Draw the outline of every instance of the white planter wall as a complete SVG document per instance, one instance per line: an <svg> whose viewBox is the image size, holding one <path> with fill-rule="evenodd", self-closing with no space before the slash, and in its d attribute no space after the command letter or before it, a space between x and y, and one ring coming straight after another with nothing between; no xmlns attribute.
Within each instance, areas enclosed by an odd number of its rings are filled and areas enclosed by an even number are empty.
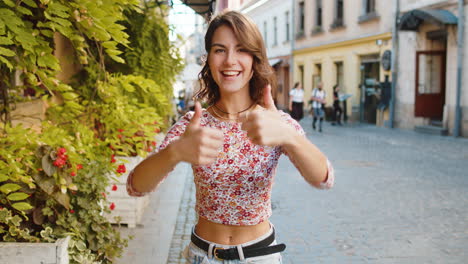
<svg viewBox="0 0 468 264"><path fill-rule="evenodd" d="M141 222L142 216L145 208L149 202L149 196L147 195L143 197L132 197L127 194L126 188L126 184L129 172L144 159L140 157L115 157L119 163L123 160L129 161L125 164L127 172L119 177L115 176L119 181L114 183L117 187L116 191L111 190L113 184L107 187L106 191L108 192L108 201L115 204L115 209L110 214L106 214L106 218L112 223L117 223L115 216L116 217L120 217L120 224L127 224L129 228L135 228L137 224Z"/></svg>
<svg viewBox="0 0 468 264"><path fill-rule="evenodd" d="M69 264L68 245L70 240L70 236L62 239L58 239L55 243L27 243L19 242L21 243L0 242L0 263L4 264Z"/></svg>

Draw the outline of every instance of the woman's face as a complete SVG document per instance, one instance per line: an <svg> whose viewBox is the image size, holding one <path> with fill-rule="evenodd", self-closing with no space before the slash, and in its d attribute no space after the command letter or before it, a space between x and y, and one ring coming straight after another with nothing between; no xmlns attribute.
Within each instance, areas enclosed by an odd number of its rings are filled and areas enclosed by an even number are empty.
<svg viewBox="0 0 468 264"><path fill-rule="evenodd" d="M249 86L249 82L253 74L252 68L253 60L253 56L245 50L234 34L233 30L228 26L223 25L216 30L213 36L208 59L208 64L213 78L219 87L221 94L226 93L235 93L244 90L248 92Z"/></svg>

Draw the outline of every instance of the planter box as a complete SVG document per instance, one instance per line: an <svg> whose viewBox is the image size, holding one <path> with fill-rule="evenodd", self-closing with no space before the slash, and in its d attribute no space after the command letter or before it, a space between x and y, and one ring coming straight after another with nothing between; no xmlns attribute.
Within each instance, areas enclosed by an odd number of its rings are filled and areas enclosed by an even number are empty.
<svg viewBox="0 0 468 264"><path fill-rule="evenodd" d="M135 228L137 224L141 222L142 216L145 209L149 202L149 196L139 197L132 197L127 194L126 188L126 184L129 172L144 159L140 157L116 157L117 161L122 160L126 160L125 166L126 166L128 172L120 176L114 176L119 180L106 188L106 191L109 193L108 197L108 201L115 204L115 209L109 214L105 214L110 223L117 223L115 217L120 217L120 223L127 224L129 228ZM111 189L113 184L117 185L117 191L112 191Z"/></svg>
<svg viewBox="0 0 468 264"><path fill-rule="evenodd" d="M16 243L4 242L0 242L0 263L5 264L18 264L22 263L35 264L69 264L68 246L70 238L70 236L62 239L58 239L55 243L32 243L20 242Z"/></svg>

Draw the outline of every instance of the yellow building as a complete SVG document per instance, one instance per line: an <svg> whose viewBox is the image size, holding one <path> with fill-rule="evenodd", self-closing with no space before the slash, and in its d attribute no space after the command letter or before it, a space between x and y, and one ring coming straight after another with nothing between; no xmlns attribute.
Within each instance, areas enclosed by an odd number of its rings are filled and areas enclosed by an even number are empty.
<svg viewBox="0 0 468 264"><path fill-rule="evenodd" d="M321 81L327 94L327 106L331 107L333 103L333 85L339 85L343 94L348 94L352 96L346 102L346 114L349 119L353 120L382 125L383 121L382 111L377 111L378 107L388 113L388 105L385 100L390 88L384 91L381 84L387 78L391 81L390 63L392 42L391 38L393 21L390 2L370 0L351 0L347 1L339 0L330 1L312 0L295 0L295 22L296 42L293 50L294 62L294 82L299 81L303 83L306 99L310 98L312 89ZM384 119L388 119L387 113Z"/></svg>

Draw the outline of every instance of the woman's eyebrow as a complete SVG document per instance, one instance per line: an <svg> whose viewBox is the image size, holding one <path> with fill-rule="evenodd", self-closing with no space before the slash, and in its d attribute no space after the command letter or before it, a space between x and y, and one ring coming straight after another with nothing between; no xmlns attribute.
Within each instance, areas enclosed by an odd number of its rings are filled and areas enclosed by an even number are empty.
<svg viewBox="0 0 468 264"><path fill-rule="evenodd" d="M218 43L214 43L210 46L213 47L217 46L219 47L226 48L226 46L222 44ZM240 44L236 45L236 48L239 48L244 47Z"/></svg>

